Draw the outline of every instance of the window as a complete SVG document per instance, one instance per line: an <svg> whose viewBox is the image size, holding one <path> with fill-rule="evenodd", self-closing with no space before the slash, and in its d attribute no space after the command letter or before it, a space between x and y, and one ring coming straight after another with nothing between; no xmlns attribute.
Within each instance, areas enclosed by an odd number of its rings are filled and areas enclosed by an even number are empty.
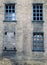
<svg viewBox="0 0 47 65"><path fill-rule="evenodd" d="M39 33L35 32L33 34L33 50L31 51L44 51L44 35L41 31L40 33L38 32Z"/></svg>
<svg viewBox="0 0 47 65"><path fill-rule="evenodd" d="M13 23L11 24L7 24L5 25L4 23L4 27L3 38L3 50L5 51L9 50L7 51L13 51L11 50L16 51L16 39L15 41L16 37L15 26L15 22L13 25Z"/></svg>
<svg viewBox="0 0 47 65"><path fill-rule="evenodd" d="M5 20L10 21L14 21L15 19L15 4L5 4Z"/></svg>
<svg viewBox="0 0 47 65"><path fill-rule="evenodd" d="M43 4L33 4L33 21L43 21Z"/></svg>

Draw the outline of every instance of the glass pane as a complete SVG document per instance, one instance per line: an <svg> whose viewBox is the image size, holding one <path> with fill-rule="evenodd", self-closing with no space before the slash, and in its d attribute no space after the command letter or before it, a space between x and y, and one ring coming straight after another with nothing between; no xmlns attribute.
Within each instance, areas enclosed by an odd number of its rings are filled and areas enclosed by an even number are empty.
<svg viewBox="0 0 47 65"><path fill-rule="evenodd" d="M11 10L9 10L9 13L11 13Z"/></svg>
<svg viewBox="0 0 47 65"><path fill-rule="evenodd" d="M37 20L39 20L39 17L37 17Z"/></svg>
<svg viewBox="0 0 47 65"><path fill-rule="evenodd" d="M37 9L39 9L39 5L37 5Z"/></svg>
<svg viewBox="0 0 47 65"><path fill-rule="evenodd" d="M42 9L42 5L40 5L40 9Z"/></svg>
<svg viewBox="0 0 47 65"><path fill-rule="evenodd" d="M36 45L34 45L34 48L36 48Z"/></svg>
<svg viewBox="0 0 47 65"><path fill-rule="evenodd" d="M36 12L36 10L33 10L33 12Z"/></svg>
<svg viewBox="0 0 47 65"><path fill-rule="evenodd" d="M8 5L7 6L6 4L5 9L8 9Z"/></svg>
<svg viewBox="0 0 47 65"><path fill-rule="evenodd" d="M12 10L13 13L15 13L15 10Z"/></svg>
<svg viewBox="0 0 47 65"><path fill-rule="evenodd" d="M42 16L42 14L39 15Z"/></svg>
<svg viewBox="0 0 47 65"><path fill-rule="evenodd" d="M36 15L39 16L39 14Z"/></svg>
<svg viewBox="0 0 47 65"><path fill-rule="evenodd" d="M34 44L35 45L36 45L35 41Z"/></svg>
<svg viewBox="0 0 47 65"><path fill-rule="evenodd" d="M33 9L37 8L35 7L37 6L33 5Z"/></svg>
<svg viewBox="0 0 47 65"><path fill-rule="evenodd" d="M9 5L9 9L11 9L11 5Z"/></svg>
<svg viewBox="0 0 47 65"><path fill-rule="evenodd" d="M43 20L43 17L40 17L40 20Z"/></svg>
<svg viewBox="0 0 47 65"><path fill-rule="evenodd" d="M5 17L6 20L8 20L8 17Z"/></svg>
<svg viewBox="0 0 47 65"><path fill-rule="evenodd" d="M42 12L42 10L39 11Z"/></svg>
<svg viewBox="0 0 47 65"><path fill-rule="evenodd" d="M36 41L36 38L34 38L34 41Z"/></svg>
<svg viewBox="0 0 47 65"><path fill-rule="evenodd" d="M6 10L6 13L8 13L8 10Z"/></svg>
<svg viewBox="0 0 47 65"><path fill-rule="evenodd" d="M12 9L15 9L15 5L14 6L13 4Z"/></svg>
<svg viewBox="0 0 47 65"><path fill-rule="evenodd" d="M39 12L39 10L36 11Z"/></svg>
<svg viewBox="0 0 47 65"><path fill-rule="evenodd" d="M33 17L33 20L36 20L36 17Z"/></svg>
<svg viewBox="0 0 47 65"><path fill-rule="evenodd" d="M36 13L34 13L33 16L36 16Z"/></svg>

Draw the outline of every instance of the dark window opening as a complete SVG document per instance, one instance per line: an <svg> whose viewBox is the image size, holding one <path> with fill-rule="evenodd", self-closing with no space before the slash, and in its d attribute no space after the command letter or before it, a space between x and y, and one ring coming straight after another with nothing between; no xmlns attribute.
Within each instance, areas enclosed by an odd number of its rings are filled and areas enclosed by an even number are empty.
<svg viewBox="0 0 47 65"><path fill-rule="evenodd" d="M34 4L33 8L35 9L36 7Z"/></svg>
<svg viewBox="0 0 47 65"><path fill-rule="evenodd" d="M39 11L42 12L42 10Z"/></svg>
<svg viewBox="0 0 47 65"><path fill-rule="evenodd" d="M8 13L8 10L6 10L6 13Z"/></svg>
<svg viewBox="0 0 47 65"><path fill-rule="evenodd" d="M6 46L5 48L4 46L4 50L7 50Z"/></svg>
<svg viewBox="0 0 47 65"><path fill-rule="evenodd" d="M7 32L5 32L5 35L7 35Z"/></svg>
<svg viewBox="0 0 47 65"><path fill-rule="evenodd" d="M11 13L11 10L8 11Z"/></svg>
<svg viewBox="0 0 47 65"><path fill-rule="evenodd" d="M39 20L39 17L37 17L37 20Z"/></svg>
<svg viewBox="0 0 47 65"><path fill-rule="evenodd" d="M36 17L32 18L35 20L36 20Z"/></svg>
<svg viewBox="0 0 47 65"><path fill-rule="evenodd" d="M42 16L41 18L40 16L40 20L43 20Z"/></svg>
<svg viewBox="0 0 47 65"><path fill-rule="evenodd" d="M37 9L39 9L39 5L35 5L37 6Z"/></svg>
<svg viewBox="0 0 47 65"><path fill-rule="evenodd" d="M39 16L39 14L36 15Z"/></svg>
<svg viewBox="0 0 47 65"><path fill-rule="evenodd" d="M33 16L36 16L36 14L33 14Z"/></svg>
<svg viewBox="0 0 47 65"><path fill-rule="evenodd" d="M36 10L33 10L33 12L36 12Z"/></svg>
<svg viewBox="0 0 47 65"><path fill-rule="evenodd" d="M12 10L13 13L15 13L15 10Z"/></svg>

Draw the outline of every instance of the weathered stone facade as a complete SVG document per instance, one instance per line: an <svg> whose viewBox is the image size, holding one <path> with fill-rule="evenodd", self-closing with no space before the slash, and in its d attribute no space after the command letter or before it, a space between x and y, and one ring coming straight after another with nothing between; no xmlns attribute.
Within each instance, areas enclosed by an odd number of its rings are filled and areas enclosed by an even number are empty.
<svg viewBox="0 0 47 65"><path fill-rule="evenodd" d="M17 55L18 53L17 57L14 58L17 58L16 62L18 60L22 63L27 62L27 64L36 65L47 65L47 0L0 0L0 53L1 55L5 46L8 48L12 47L13 49L13 44L8 44L7 40L8 42L8 39L5 39L8 37L5 37L4 33L7 32L15 32L15 37L13 41L14 44L15 42L14 47L16 47L17 51ZM44 48L45 52L32 52L32 35L34 34L32 34L34 30L34 32L39 31L37 32L41 31L39 32L44 32ZM5 3L15 3L15 5L16 11L15 9L16 13L16 22L4 22L4 7ZM43 15L44 23L39 23L33 22L35 23L32 22L33 18L32 4L34 3L43 3ZM36 30L34 29L37 28Z"/></svg>

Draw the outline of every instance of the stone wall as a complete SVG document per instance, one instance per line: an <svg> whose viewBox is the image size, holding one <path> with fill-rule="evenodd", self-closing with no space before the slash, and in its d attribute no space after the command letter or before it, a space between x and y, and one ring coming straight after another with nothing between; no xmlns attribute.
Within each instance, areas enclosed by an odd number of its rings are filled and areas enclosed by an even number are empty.
<svg viewBox="0 0 47 65"><path fill-rule="evenodd" d="M29 59L34 57L35 58L41 57L42 55L42 58L46 58L47 60L47 1L45 0L0 0L0 53L2 53L3 46L4 42L3 44L4 29L5 26L9 27L9 30L11 28L14 23L15 27L15 34L16 32L15 43L16 43L15 46L17 48L17 52L24 52L25 54L26 56L27 54L27 58L29 55ZM35 32L36 30L41 31L45 32L44 33L44 46L45 52L37 53L39 52L32 52L32 34L34 30ZM4 20L4 7L5 3L16 3L15 7L16 5L16 18L17 22L13 22L15 23L11 22L13 23L9 22L3 22ZM43 3L43 7L44 5L43 10L44 23L42 24L38 23L40 24L35 23L32 23L33 18L32 15L33 15L32 8L32 3ZM40 26L39 30L38 30L38 26ZM37 29L35 30L35 27L37 27ZM12 29L13 31L13 28Z"/></svg>

